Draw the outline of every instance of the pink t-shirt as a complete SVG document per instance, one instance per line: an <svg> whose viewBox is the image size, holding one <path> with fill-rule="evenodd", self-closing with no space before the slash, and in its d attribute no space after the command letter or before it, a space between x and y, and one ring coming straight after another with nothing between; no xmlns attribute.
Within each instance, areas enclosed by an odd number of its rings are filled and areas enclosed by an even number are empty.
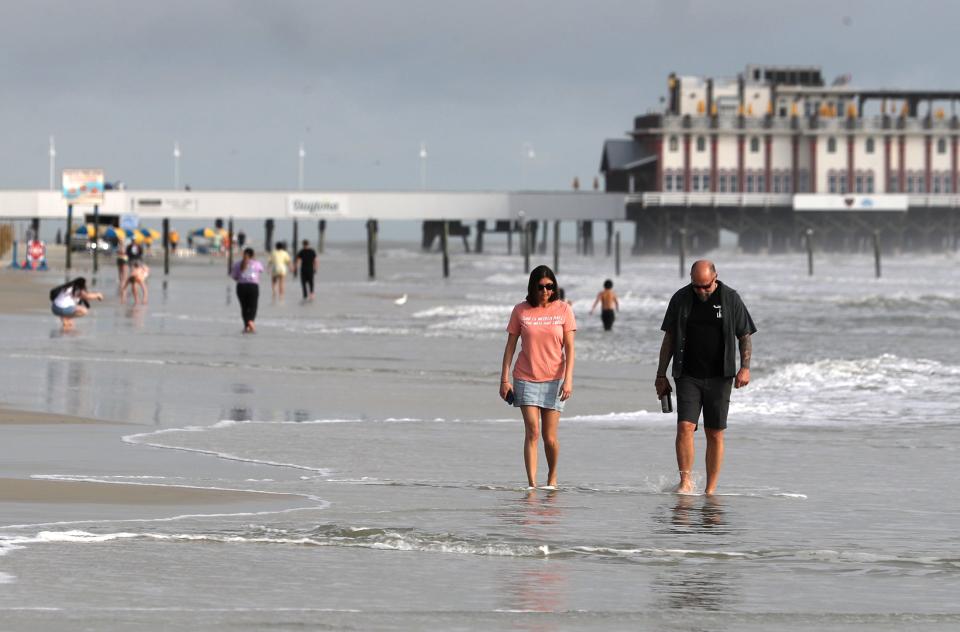
<svg viewBox="0 0 960 632"><path fill-rule="evenodd" d="M565 365L563 350L563 333L576 330L576 322L571 306L564 301L558 300L549 303L544 307L532 307L525 301L516 305L513 310L507 329L508 333L520 336L521 350L513 371L514 378L534 382L545 382L563 378Z"/></svg>

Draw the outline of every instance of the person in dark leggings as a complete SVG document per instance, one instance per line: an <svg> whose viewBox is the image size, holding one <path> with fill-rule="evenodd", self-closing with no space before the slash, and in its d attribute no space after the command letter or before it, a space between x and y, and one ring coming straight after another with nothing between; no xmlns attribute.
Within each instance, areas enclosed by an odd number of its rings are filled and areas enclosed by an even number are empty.
<svg viewBox="0 0 960 632"><path fill-rule="evenodd" d="M313 300L315 295L314 292L314 278L317 267L317 254L315 250L309 246L309 240L302 240L302 249L296 254L295 265L295 271L299 270L300 279L302 290L304 300Z"/></svg>
<svg viewBox="0 0 960 632"><path fill-rule="evenodd" d="M241 308L241 312L244 325L244 333L255 333L255 322L259 296L259 279L264 269L263 264L254 258L255 254L253 248L245 248L241 261L236 262L231 270L231 277L237 281L236 292Z"/></svg>

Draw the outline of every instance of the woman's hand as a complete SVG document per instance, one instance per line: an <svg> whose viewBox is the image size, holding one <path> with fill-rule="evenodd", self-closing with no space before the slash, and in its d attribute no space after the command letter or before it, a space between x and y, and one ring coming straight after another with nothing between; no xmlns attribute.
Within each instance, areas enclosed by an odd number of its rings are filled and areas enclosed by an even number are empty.
<svg viewBox="0 0 960 632"><path fill-rule="evenodd" d="M508 382L501 382L500 387L500 397L505 401L507 400L507 396L509 392L513 390L512 385Z"/></svg>
<svg viewBox="0 0 960 632"><path fill-rule="evenodd" d="M565 379L561 387L560 400L565 401L571 397L573 390L573 386L572 379Z"/></svg>

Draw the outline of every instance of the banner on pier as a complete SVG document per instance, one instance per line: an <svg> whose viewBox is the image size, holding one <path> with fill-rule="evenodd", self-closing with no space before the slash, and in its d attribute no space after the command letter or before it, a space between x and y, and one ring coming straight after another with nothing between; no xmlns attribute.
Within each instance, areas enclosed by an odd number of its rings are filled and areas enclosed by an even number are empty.
<svg viewBox="0 0 960 632"><path fill-rule="evenodd" d="M890 194L868 195L858 194L835 195L827 194L795 194L794 199L794 210L801 211L908 211L908 195Z"/></svg>
<svg viewBox="0 0 960 632"><path fill-rule="evenodd" d="M98 205L103 203L104 177L104 169L64 169L62 173L62 188L63 196L68 204L79 205Z"/></svg>
<svg viewBox="0 0 960 632"><path fill-rule="evenodd" d="M349 215L349 198L341 195L319 195L289 195L287 207L288 216L295 217L324 218L342 218Z"/></svg>

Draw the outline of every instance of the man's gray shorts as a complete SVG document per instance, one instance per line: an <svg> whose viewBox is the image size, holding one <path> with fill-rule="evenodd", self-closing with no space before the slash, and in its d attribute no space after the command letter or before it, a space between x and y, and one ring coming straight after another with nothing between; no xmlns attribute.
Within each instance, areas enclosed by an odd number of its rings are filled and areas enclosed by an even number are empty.
<svg viewBox="0 0 960 632"><path fill-rule="evenodd" d="M691 421L697 426L702 409L705 428L721 430L727 428L727 419L733 379L724 377L710 378L696 378L683 376L675 379L676 388L678 421Z"/></svg>

